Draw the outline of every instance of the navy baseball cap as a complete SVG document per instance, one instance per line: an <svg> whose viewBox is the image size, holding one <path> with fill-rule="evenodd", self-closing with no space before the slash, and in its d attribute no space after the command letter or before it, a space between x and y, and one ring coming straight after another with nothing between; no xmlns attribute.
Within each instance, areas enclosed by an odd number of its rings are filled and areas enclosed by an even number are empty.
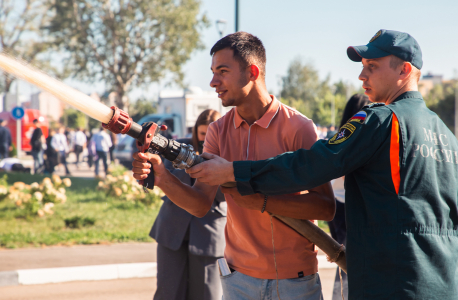
<svg viewBox="0 0 458 300"><path fill-rule="evenodd" d="M413 37L407 33L396 31L381 29L373 36L367 45L355 46L351 46L347 48L347 55L352 61L361 62L362 58L371 59L383 57L390 55L393 55L405 61L410 63L417 68L421 69L423 64L422 57L422 53L419 45Z"/></svg>

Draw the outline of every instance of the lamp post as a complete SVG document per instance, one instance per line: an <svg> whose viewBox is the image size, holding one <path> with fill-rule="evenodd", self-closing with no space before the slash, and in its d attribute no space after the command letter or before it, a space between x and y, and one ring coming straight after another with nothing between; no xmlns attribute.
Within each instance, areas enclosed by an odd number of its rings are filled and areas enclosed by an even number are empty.
<svg viewBox="0 0 458 300"><path fill-rule="evenodd" d="M216 25L218 33L220 34L220 38L222 38L224 36L224 32L227 24L227 21L223 19L220 19L216 21Z"/></svg>

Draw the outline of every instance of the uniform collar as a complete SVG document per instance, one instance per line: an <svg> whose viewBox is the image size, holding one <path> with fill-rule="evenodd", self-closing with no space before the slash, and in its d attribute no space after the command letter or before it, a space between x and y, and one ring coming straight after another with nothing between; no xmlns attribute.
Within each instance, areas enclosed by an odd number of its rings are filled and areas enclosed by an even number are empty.
<svg viewBox="0 0 458 300"><path fill-rule="evenodd" d="M423 99L421 93L417 91L407 91L396 98L392 103L393 103L400 100L409 98L422 99Z"/></svg>
<svg viewBox="0 0 458 300"><path fill-rule="evenodd" d="M280 105L279 101L272 95L269 96L273 99L269 105L267 110L261 118L253 123L264 128L268 128L271 122L278 112ZM235 108L234 121L234 126L236 129L240 127L243 122L245 122L245 121L239 114L237 110L237 108Z"/></svg>

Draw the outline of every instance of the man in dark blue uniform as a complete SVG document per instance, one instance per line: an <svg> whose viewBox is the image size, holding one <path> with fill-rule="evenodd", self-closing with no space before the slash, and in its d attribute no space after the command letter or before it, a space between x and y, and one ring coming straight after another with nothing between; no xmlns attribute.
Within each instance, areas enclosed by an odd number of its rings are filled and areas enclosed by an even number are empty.
<svg viewBox="0 0 458 300"><path fill-rule="evenodd" d="M363 88L373 104L364 108L348 121L329 141L321 140L315 143L310 150L300 150L283 154L264 161L244 161L228 162L215 156L207 155L211 160L188 170L192 177L211 185L215 185L230 181L237 181L237 189L221 189L237 199L239 204L269 211L268 196L295 192L315 187L345 174L347 230L347 255L349 290L349 299L433 299L450 300L458 298L458 141L437 115L427 108L418 89L422 57L419 45L408 33L380 29L367 45L347 48L347 54L352 61L362 61L363 68L359 78L363 83ZM263 203L261 197L245 196L256 193L267 195Z"/></svg>

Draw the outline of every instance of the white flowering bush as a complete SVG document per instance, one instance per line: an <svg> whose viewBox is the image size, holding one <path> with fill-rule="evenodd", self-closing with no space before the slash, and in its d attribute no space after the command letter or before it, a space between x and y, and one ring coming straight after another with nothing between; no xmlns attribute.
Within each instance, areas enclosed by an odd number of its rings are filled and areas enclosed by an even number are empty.
<svg viewBox="0 0 458 300"><path fill-rule="evenodd" d="M144 192L143 188L132 175L131 171L125 171L122 175L114 176L110 174L106 176L105 180L98 183L99 190L105 191L108 195L116 198L128 201L133 201L140 202L146 205L151 206L155 206L159 202L159 198L164 195L160 189L156 187L152 190L148 190L148 194Z"/></svg>
<svg viewBox="0 0 458 300"><path fill-rule="evenodd" d="M62 179L57 175L53 175L51 179L46 176L40 184L36 182L29 185L22 182L15 182L11 187L7 188L8 194L6 198L14 202L17 207L24 210L25 215L30 216L36 216L43 217L46 215L51 215L54 213L53 208L55 204L64 203L67 201L66 188L71 186L71 180L68 178ZM0 194L2 189L0 186Z"/></svg>

